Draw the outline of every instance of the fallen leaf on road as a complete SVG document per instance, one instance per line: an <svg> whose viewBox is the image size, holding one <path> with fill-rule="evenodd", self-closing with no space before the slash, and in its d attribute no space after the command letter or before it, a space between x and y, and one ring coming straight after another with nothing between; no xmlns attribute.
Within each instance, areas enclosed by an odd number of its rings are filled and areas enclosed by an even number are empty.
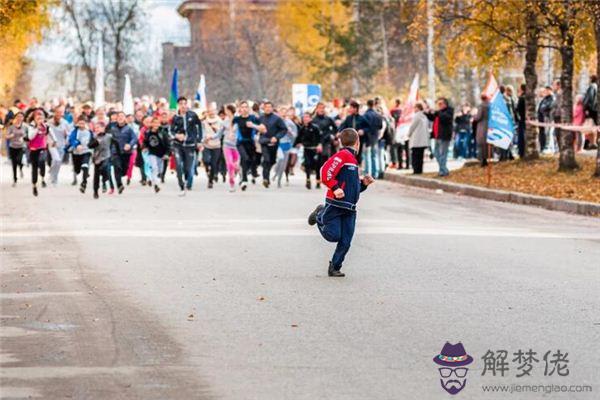
<svg viewBox="0 0 600 400"><path fill-rule="evenodd" d="M194 314L189 314L187 318L188 321L193 321L194 319Z"/></svg>
<svg viewBox="0 0 600 400"><path fill-rule="evenodd" d="M292 324L291 326L292 328L296 328L299 326L296 324Z"/></svg>
<svg viewBox="0 0 600 400"><path fill-rule="evenodd" d="M261 296L256 299L259 301L264 301L265 299L265 297L263 296Z"/></svg>

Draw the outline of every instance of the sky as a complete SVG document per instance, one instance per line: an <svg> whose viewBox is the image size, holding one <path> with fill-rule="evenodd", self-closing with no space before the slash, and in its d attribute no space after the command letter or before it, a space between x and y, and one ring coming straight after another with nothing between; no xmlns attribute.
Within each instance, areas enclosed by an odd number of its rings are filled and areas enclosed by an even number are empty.
<svg viewBox="0 0 600 400"><path fill-rule="evenodd" d="M147 44L150 50L149 54L160 54L162 42L171 41L177 44L187 44L189 41L189 26L187 20L182 17L177 13L176 8L184 0L142 0L142 4L146 9L149 15L148 26L151 26L150 35L147 39ZM66 63L70 49L64 47L64 45L55 41L45 39L38 45L34 46L29 50L28 55L37 62L48 61L46 62ZM158 58L156 67L160 66L160 56Z"/></svg>

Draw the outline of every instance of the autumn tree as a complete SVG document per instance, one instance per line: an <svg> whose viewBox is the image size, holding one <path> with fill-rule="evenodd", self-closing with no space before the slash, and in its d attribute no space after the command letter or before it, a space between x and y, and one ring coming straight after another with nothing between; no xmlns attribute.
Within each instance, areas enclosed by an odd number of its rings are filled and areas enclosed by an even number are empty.
<svg viewBox="0 0 600 400"><path fill-rule="evenodd" d="M490 68L504 66L514 62L517 55L524 53L525 62L523 71L526 85L525 99L527 120L536 119L536 111L535 92L538 82L536 66L542 33L542 24L537 7L538 0L455 0L438 5L437 15L442 21L455 23L453 34L447 47L449 60L459 60L481 67ZM538 136L536 127L527 125L525 136L525 160L534 160L540 157L537 146ZM470 51L471 57L465 56L465 50ZM524 12L515 13L516 9Z"/></svg>
<svg viewBox="0 0 600 400"><path fill-rule="evenodd" d="M556 113L561 117L556 119L565 124L571 124L573 116L573 84L575 52L575 39L584 33L582 29L583 17L583 2L574 0L537 1L541 17L545 24L549 37L548 41L545 45L555 49L559 52L561 59L561 70L560 81L562 90L561 103L557 105ZM574 132L555 128L559 144L559 171L566 171L578 169L575 157L574 145Z"/></svg>
<svg viewBox="0 0 600 400"><path fill-rule="evenodd" d="M592 24L595 42L596 60L596 76L600 75L600 2L586 2L584 5L588 17ZM600 134L598 134L597 139L596 168L593 176L600 179ZM600 101L597 102L598 113L600 116Z"/></svg>
<svg viewBox="0 0 600 400"><path fill-rule="evenodd" d="M80 66L86 76L87 86L87 96L93 96L94 88L95 59L98 44L102 43L104 50L105 62L109 67L107 73L109 91L115 96L121 96L123 92L124 75L136 67L136 45L143 34L141 28L145 12L139 0L61 0L61 8L65 17L60 19L63 25L59 27L58 37L68 46L72 48L71 59L75 65Z"/></svg>
<svg viewBox="0 0 600 400"><path fill-rule="evenodd" d="M30 0L22 2L13 0L0 0L0 55L0 98L2 102L11 98L17 81L25 63L24 56L26 50L33 43L41 40L42 30L50 24L50 9L55 1L49 0Z"/></svg>

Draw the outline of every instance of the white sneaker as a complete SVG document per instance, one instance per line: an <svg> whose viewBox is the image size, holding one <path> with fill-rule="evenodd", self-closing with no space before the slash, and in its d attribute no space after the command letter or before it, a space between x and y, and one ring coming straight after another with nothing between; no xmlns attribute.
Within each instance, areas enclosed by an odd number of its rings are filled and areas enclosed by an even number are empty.
<svg viewBox="0 0 600 400"><path fill-rule="evenodd" d="M230 187L229 190L230 193L232 193L236 192L236 188L234 187Z"/></svg>
<svg viewBox="0 0 600 400"><path fill-rule="evenodd" d="M186 190L184 189L180 191L179 196L179 197L183 197L186 196Z"/></svg>

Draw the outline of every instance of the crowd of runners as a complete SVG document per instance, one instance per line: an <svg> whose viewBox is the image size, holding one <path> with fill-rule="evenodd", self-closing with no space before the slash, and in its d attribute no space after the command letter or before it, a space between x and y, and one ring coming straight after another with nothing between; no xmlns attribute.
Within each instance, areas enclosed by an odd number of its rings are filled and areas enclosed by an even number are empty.
<svg viewBox="0 0 600 400"><path fill-rule="evenodd" d="M306 174L305 187L309 189L321 186L320 169L325 161L340 148L339 133L345 128L355 128L361 136L361 149L358 153L359 162L363 159L365 172L381 178L389 159L379 141L392 142L396 122L381 99L367 100L365 107L353 100L347 100L345 104L319 103L313 108L302 113L290 106L276 105L267 100L261 102L241 101L219 107L213 102L204 112L194 107L194 103L181 96L177 101L177 110L170 110L165 99L152 101L145 96L135 101L134 114L125 114L119 105L107 105L95 108L90 102L75 106L63 99L43 104L34 99L27 103L18 100L0 116L4 126L3 140L12 168L13 187L24 178L23 167L29 165L33 195L37 196L40 188L58 184L60 174L72 174L72 184L85 194L90 185L95 199L100 193L121 194L136 176L141 184L159 192L170 174L176 176L181 196L194 187L194 181L204 174L209 190L218 182L227 183L230 191L245 191L250 183L265 186L289 184L289 176L296 172ZM69 163L73 168L65 171Z"/></svg>
<svg viewBox="0 0 600 400"><path fill-rule="evenodd" d="M269 101L239 101L219 107L213 102L204 111L197 102L179 97L176 109L171 110L166 100L144 96L134 101L132 114L126 114L120 104L107 104L96 108L91 102L79 104L61 98L41 104L34 98L27 102L16 100L11 108L0 107L0 126L2 144L12 166L13 187L24 177L23 166L29 165L33 195L39 195L39 186L56 185L66 164L72 164L72 186L78 186L81 193L86 193L91 176L93 197L98 198L100 192L121 194L134 178L134 170L139 169L140 183L158 193L169 175L175 176L182 197L194 187L194 180L205 174L209 190L218 182L227 183L230 191L247 190L249 183L270 187L272 183L281 188L295 172L305 174L306 189L321 187L321 168L327 159L341 148L340 132L351 127L359 134L360 146L356 156L362 173L380 179L386 169L412 169L415 174L422 174L425 155L437 160L439 176L449 175L448 156L458 159L478 158L483 166L488 159L486 139L489 101L484 95L476 108L464 103L456 111L445 97L434 101L419 101L408 109L397 98L390 107L378 96L363 102L352 99L337 99L329 103L321 102L309 110L299 110L289 105L275 105ZM508 150L496 151L495 156L501 161L523 156L525 147L525 109L523 84L515 97L512 86L500 87L515 126L514 143ZM574 109L574 124L598 124L596 106L598 99L597 77L593 76L585 95L578 96ZM537 106L540 122L560 122L560 86L558 80L554 86L541 90ZM559 149L554 129L541 127L539 131L539 150L555 152ZM588 136L579 134L574 145L577 151L595 146L596 138L594 132ZM401 130L402 114L411 112L411 117Z"/></svg>

